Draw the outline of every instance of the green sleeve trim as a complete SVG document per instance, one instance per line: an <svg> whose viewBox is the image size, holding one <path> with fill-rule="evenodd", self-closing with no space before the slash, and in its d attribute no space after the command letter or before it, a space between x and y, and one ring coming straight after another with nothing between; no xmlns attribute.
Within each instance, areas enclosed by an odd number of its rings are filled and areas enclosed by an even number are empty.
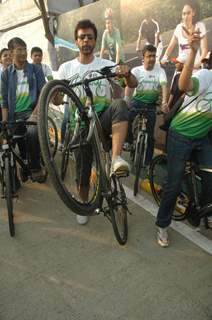
<svg viewBox="0 0 212 320"><path fill-rule="evenodd" d="M193 96L197 94L199 91L199 81L196 77L192 77L191 79L193 82L193 89L190 93L189 91L188 94L189 96Z"/></svg>

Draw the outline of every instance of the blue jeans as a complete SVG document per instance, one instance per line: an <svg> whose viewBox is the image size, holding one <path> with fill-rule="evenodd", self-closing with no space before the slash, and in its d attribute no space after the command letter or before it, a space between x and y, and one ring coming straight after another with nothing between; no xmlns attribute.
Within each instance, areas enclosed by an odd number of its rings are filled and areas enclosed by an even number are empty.
<svg viewBox="0 0 212 320"><path fill-rule="evenodd" d="M66 129L67 124L69 119L69 105L67 104L65 104L64 113L63 122L62 120L61 129L61 143L63 144L65 139Z"/></svg>
<svg viewBox="0 0 212 320"><path fill-rule="evenodd" d="M212 145L208 137L208 136L201 138L193 140L179 134L172 130L169 130L167 142L168 180L165 185L163 197L161 201L160 207L157 216L156 224L160 227L164 228L170 225L171 221L171 217L176 203L177 197L181 189L182 181L185 167L186 163L191 157L191 153L195 155L195 161L200 165L208 168L212 168ZM201 204L204 205L210 202L212 197L212 173L201 171L202 185L202 189Z"/></svg>
<svg viewBox="0 0 212 320"><path fill-rule="evenodd" d="M138 115L140 110L148 108L148 113L146 113L147 122L146 127L148 135L147 146L147 150L145 162L145 165L149 165L152 159L154 151L154 141L155 143L154 134L154 130L156 119L156 105L149 104L145 104L141 102L133 100L131 101L129 112L129 124L127 141L132 144L133 140L132 129L132 125L133 121L137 115Z"/></svg>

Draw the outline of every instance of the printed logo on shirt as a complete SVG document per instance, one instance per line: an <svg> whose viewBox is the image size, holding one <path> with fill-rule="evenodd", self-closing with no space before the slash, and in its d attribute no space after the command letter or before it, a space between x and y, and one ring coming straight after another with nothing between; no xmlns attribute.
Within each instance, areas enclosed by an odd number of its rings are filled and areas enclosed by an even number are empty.
<svg viewBox="0 0 212 320"><path fill-rule="evenodd" d="M182 50L186 50L190 48L189 44L180 44L181 51Z"/></svg>
<svg viewBox="0 0 212 320"><path fill-rule="evenodd" d="M98 80L91 82L89 85L95 97L106 97L106 85L105 81L99 80ZM86 78L91 79L98 76L99 74L95 72L89 72L82 77L78 74L76 74L72 77L69 79L71 84L77 83L78 82ZM84 96L86 95L82 92L83 88L81 87L75 87L74 90L78 97L80 98Z"/></svg>
<svg viewBox="0 0 212 320"><path fill-rule="evenodd" d="M212 92L208 92L198 103L197 101L196 108L197 112L212 112Z"/></svg>

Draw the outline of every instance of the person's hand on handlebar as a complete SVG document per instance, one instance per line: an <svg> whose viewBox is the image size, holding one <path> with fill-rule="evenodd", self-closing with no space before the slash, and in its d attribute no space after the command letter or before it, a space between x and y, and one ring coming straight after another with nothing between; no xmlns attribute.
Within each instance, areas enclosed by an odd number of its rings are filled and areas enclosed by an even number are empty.
<svg viewBox="0 0 212 320"><path fill-rule="evenodd" d="M161 58L160 63L162 65L166 65L169 61L169 59L167 55L165 55Z"/></svg>
<svg viewBox="0 0 212 320"><path fill-rule="evenodd" d="M125 64L121 65L118 65L115 69L115 73L116 73L118 77L123 77L127 78L131 75L129 66Z"/></svg>

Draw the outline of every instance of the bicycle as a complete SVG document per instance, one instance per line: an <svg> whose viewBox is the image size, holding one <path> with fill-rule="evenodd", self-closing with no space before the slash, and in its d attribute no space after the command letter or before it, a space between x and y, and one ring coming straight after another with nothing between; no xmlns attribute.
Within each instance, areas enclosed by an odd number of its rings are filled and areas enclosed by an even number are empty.
<svg viewBox="0 0 212 320"><path fill-rule="evenodd" d="M135 169L135 175L133 193L134 191L134 196L136 196L138 192L138 188L140 175L142 168L146 168L146 164L145 163L148 144L147 119L147 113L149 112L149 108L147 107L139 110L138 113L133 122L132 128L133 136L133 143L130 149L130 157L132 162ZM155 111L158 115L162 113L159 111Z"/></svg>
<svg viewBox="0 0 212 320"><path fill-rule="evenodd" d="M188 220L188 222L194 226L198 226L201 219L204 219L205 227L209 229L208 220L208 214L212 212L212 203L204 206L200 206L201 182L201 171L205 171L208 172L209 168L200 168L195 162L192 154L190 159L186 165L182 184L182 188L178 197L176 204L176 209L179 211L174 211L172 215L172 219L179 221L186 219ZM163 191L166 183L167 183L167 154L161 154L156 156L155 156L150 166L149 177L150 185L153 196L157 204L160 205L160 202L163 195Z"/></svg>
<svg viewBox="0 0 212 320"><path fill-rule="evenodd" d="M39 118L38 125L42 155L52 181L53 185L62 201L75 213L81 215L96 215L103 213L109 220L112 224L116 239L122 246L127 242L128 230L127 214L129 211L127 205L127 198L122 184L121 179L127 175L126 173L115 174L115 173L110 174L111 158L107 142L104 137L98 116L93 106L93 95L89 85L91 82L116 77L116 74L111 72L111 67L106 67L100 70L92 71L101 74L92 78L84 78L83 80L73 84L66 80L55 80L47 83L43 89L40 98ZM59 95L62 99L67 96L69 100L72 110L76 110L76 123L74 128L71 124L66 135L64 147L61 158L57 157L53 159L50 152L47 141L47 119L50 107ZM84 106L77 96L73 89L78 86L83 86L89 103ZM86 176L89 180L89 190L85 190L81 184ZM82 172L83 163L89 162L89 167L86 175Z"/></svg>
<svg viewBox="0 0 212 320"><path fill-rule="evenodd" d="M6 202L8 214L9 229L11 237L15 236L15 231L13 219L13 198L18 196L15 193L16 189L17 173L16 161L19 164L23 171L23 172L28 173L28 165L18 154L15 149L15 144L19 138L23 138L23 135L13 135L13 132L18 125L22 124L26 124L26 122L21 120L16 122L1 122L1 138L5 140L5 143L2 144L0 152L0 159L1 177L2 197L6 199ZM35 125L35 122L28 122L29 125ZM11 126L14 126L12 131Z"/></svg>
<svg viewBox="0 0 212 320"><path fill-rule="evenodd" d="M148 135L146 126L147 122L146 114L149 110L146 108L142 108L139 112L135 119L134 119L132 128L133 134L133 142L132 147L130 151L130 157L132 162L135 169L135 176L133 192L134 192L134 196L136 196L138 192L138 186L140 175L141 169L145 167L145 163L147 147L147 143Z"/></svg>

